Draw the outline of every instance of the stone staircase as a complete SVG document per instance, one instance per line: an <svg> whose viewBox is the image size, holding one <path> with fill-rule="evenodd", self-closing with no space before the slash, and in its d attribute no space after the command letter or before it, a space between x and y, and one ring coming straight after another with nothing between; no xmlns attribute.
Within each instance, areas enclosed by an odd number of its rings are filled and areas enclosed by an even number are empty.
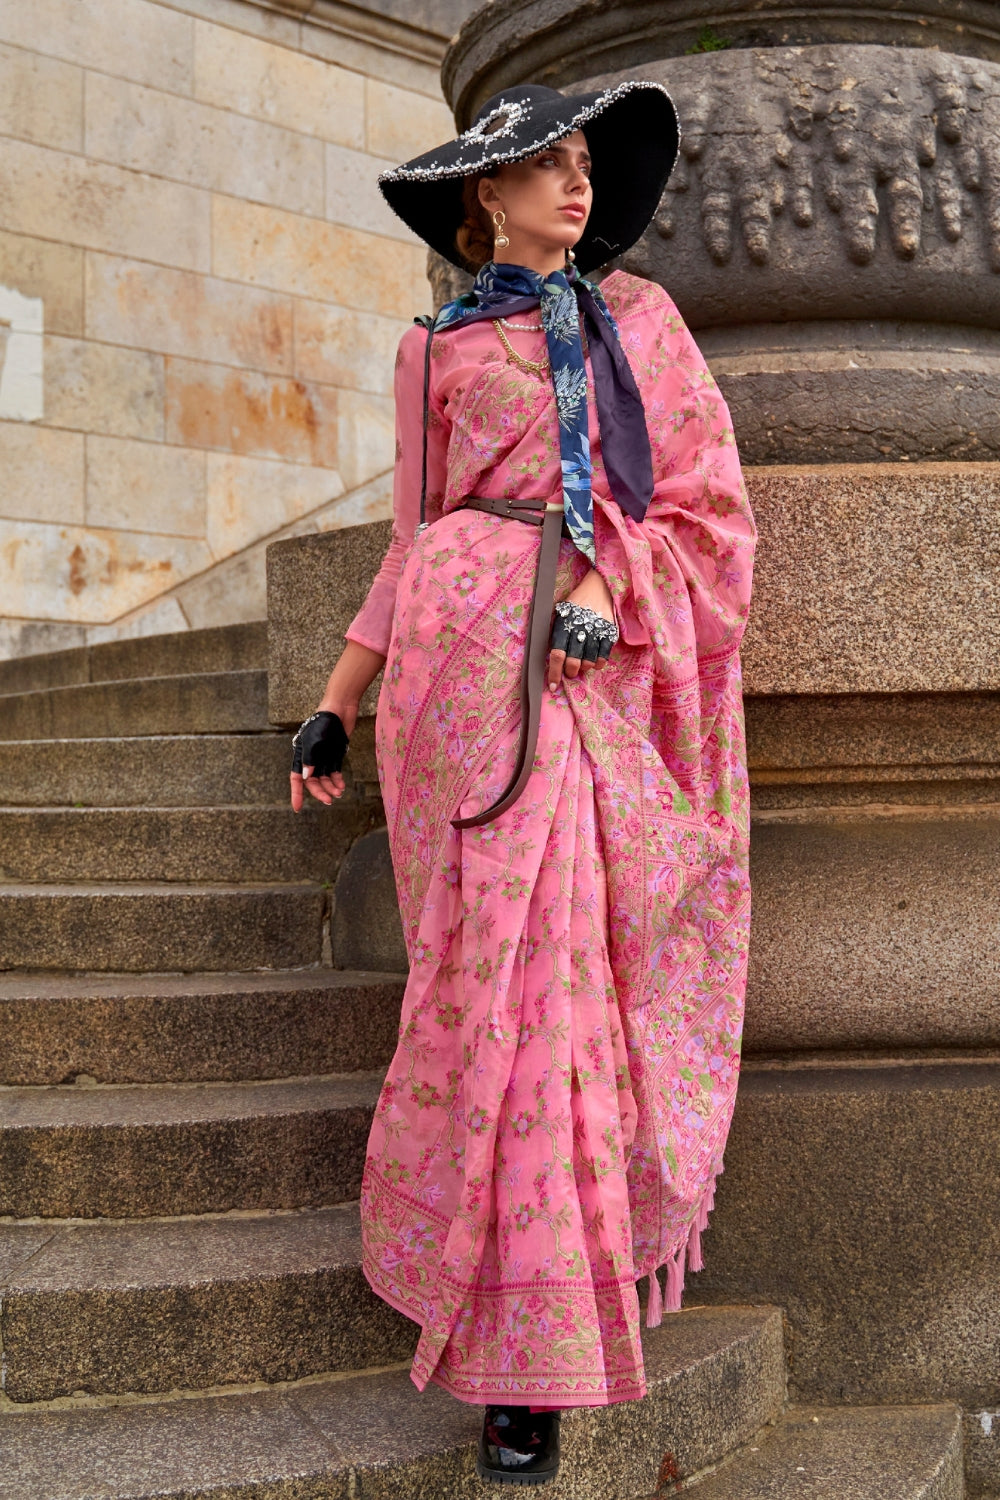
<svg viewBox="0 0 1000 1500"><path fill-rule="evenodd" d="M394 1042L403 982L400 973L333 966L365 953L364 879L378 881L379 803L360 786L336 808L292 815L286 804L288 739L267 724L264 626L252 625L105 645L0 664L0 1500L321 1500L497 1495L472 1470L479 1413L433 1389L418 1396L407 1375L415 1330L370 1293L362 1277L356 1200L371 1109ZM964 1494L962 1413L950 1400L888 1406L788 1404L783 1312L762 1304L690 1306L645 1336L651 1397L643 1403L566 1415L564 1470L550 1495L631 1500L693 1488L702 1500L806 1495L831 1500L956 1500ZM367 951L392 955L383 932Z"/></svg>

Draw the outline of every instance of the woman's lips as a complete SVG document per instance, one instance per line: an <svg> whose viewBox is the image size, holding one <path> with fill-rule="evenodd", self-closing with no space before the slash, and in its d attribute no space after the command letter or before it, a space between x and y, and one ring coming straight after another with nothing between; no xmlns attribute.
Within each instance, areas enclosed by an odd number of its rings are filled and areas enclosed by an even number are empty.
<svg viewBox="0 0 1000 1500"><path fill-rule="evenodd" d="M582 208L575 206L563 206L559 211L580 221L585 218L585 212Z"/></svg>

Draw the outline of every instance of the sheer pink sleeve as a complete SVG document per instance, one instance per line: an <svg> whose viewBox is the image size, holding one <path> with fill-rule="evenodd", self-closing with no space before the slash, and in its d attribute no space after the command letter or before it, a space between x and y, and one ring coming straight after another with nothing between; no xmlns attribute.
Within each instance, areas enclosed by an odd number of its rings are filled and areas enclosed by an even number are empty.
<svg viewBox="0 0 1000 1500"><path fill-rule="evenodd" d="M427 332L415 324L402 335L397 353L394 382L396 439L394 479L394 509L391 541L380 569L361 608L345 632L347 638L387 656L392 629L397 587L403 560L412 541L419 519L422 463L424 362ZM435 390L433 358L431 368L427 458L427 512L429 520L439 513L445 487L449 424L440 395Z"/></svg>

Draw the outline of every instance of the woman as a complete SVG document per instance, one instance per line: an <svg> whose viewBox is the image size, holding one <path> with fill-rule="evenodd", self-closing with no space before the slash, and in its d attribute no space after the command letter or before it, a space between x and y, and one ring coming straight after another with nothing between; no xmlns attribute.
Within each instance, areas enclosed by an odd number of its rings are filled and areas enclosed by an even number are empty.
<svg viewBox="0 0 1000 1500"><path fill-rule="evenodd" d="M680 139L673 104L660 85L636 82L572 99L532 84L493 97L462 137L381 177L388 202L434 249L477 272L474 290L401 338L396 368L397 453L393 541L319 707L297 736L306 771L292 778L292 804L302 806L303 784L322 802L343 794L340 765L362 693L385 663L376 727L379 764L410 966L398 1046L375 1114L362 1193L364 1269L375 1292L422 1326L412 1377L486 1406L479 1473L534 1484L556 1475L560 1408L641 1398L645 1393L636 1278L649 1276L648 1325L667 1308L680 1307L685 1260L695 1270L733 1108L739 1064L748 927L748 802L738 650L747 614L755 533L726 405L677 309L661 287L615 269L598 288L578 273L629 248L652 218Z"/></svg>

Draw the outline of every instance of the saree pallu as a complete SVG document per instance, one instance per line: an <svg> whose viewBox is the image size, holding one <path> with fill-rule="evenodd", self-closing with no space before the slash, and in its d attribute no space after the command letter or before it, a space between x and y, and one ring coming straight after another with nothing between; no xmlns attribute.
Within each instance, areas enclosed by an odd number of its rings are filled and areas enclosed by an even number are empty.
<svg viewBox="0 0 1000 1500"><path fill-rule="evenodd" d="M415 537L403 565L376 723L377 752L410 969L397 1048L375 1113L362 1189L363 1269L375 1292L422 1327L412 1374L418 1388L433 1380L465 1401L569 1406L605 1404L645 1394L636 1277L650 1276L648 1323L658 1322L664 1303L657 1271L666 1265L666 1307L679 1307L685 1267L700 1268L700 1247L732 1114L739 1068L749 913L746 774L738 647L749 589L748 569L733 587L736 613L727 614L698 587L697 566L674 558L656 525L638 527L597 496L598 555L614 558L621 638L605 668L546 692L532 773L519 802L491 824L459 832L450 821L490 806L509 779L518 740L520 671L539 543L537 528L457 508ZM585 560L563 540L556 597L565 597L587 569ZM752 525L741 512L744 547L752 551ZM669 481L658 503L670 511Z"/></svg>

